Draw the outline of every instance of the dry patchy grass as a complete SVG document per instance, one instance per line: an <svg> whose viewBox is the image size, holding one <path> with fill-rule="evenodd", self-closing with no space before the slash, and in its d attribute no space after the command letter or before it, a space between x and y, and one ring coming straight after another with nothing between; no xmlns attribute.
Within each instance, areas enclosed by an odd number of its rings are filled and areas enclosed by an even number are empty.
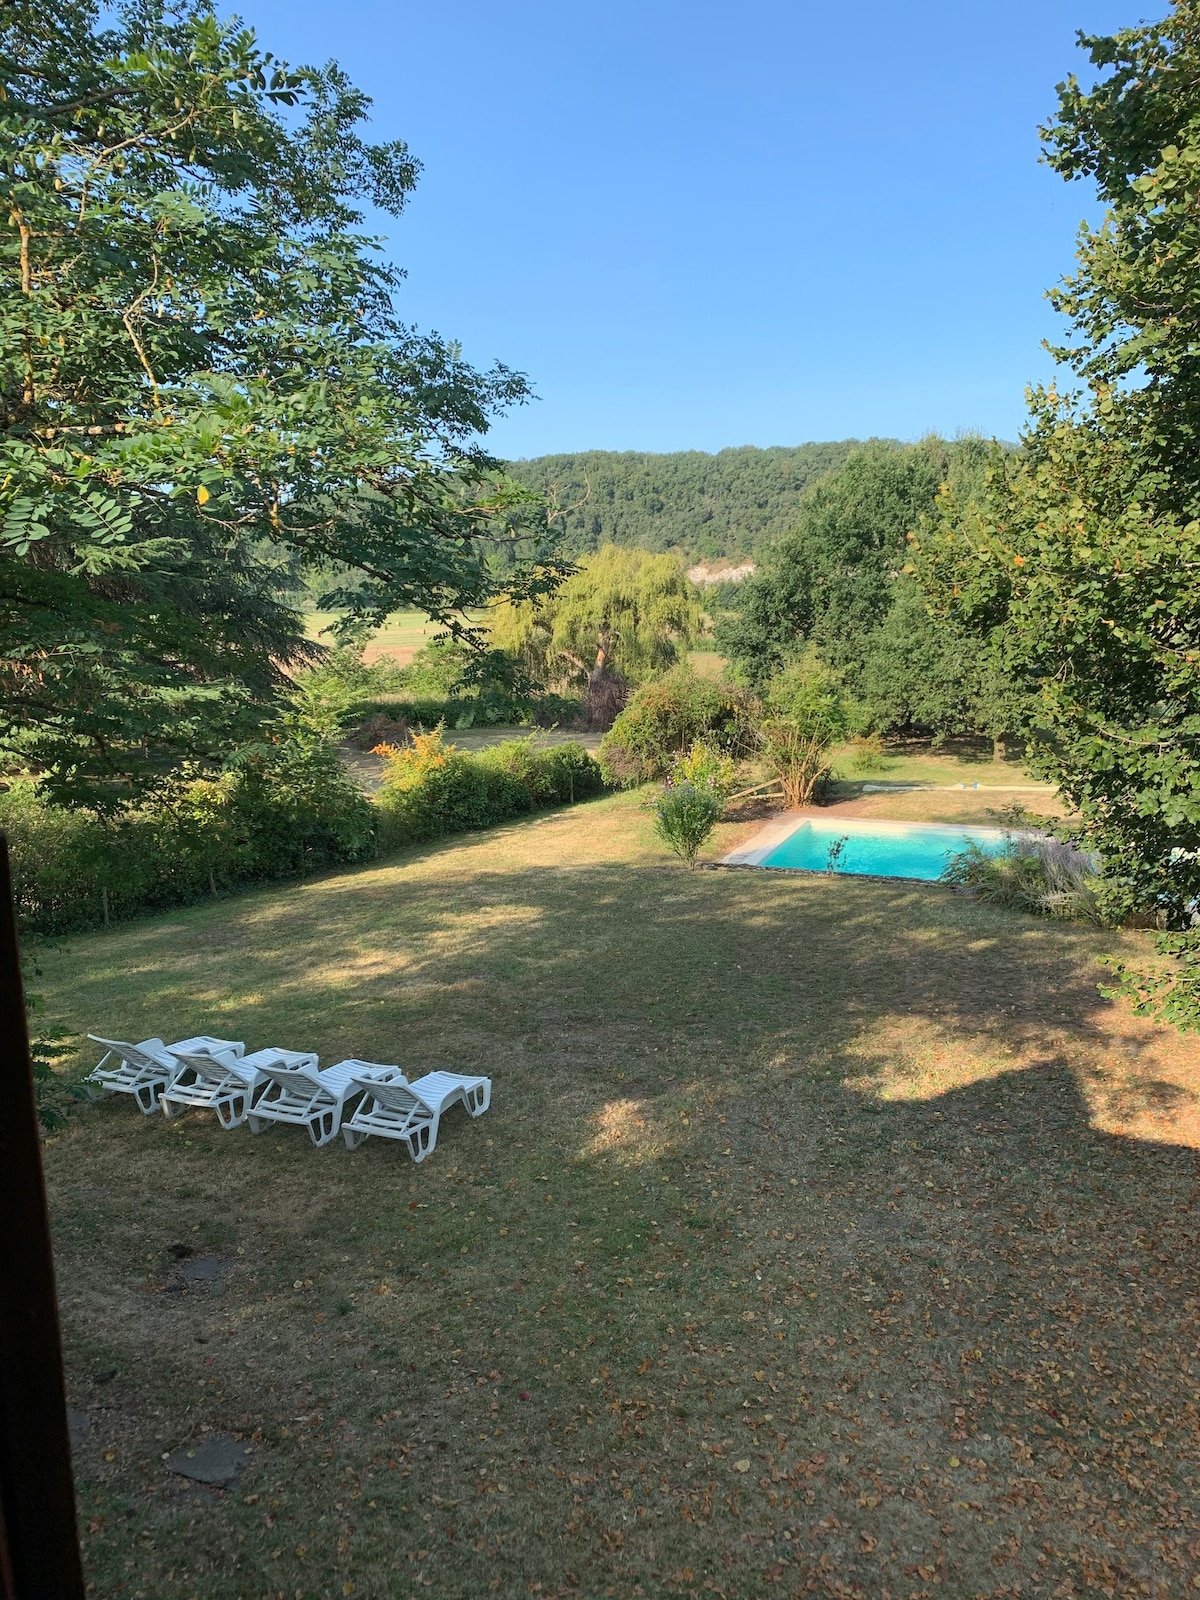
<svg viewBox="0 0 1200 1600"><path fill-rule="evenodd" d="M1199 1572L1196 1418L1198 1051L1100 1000L1096 957L1130 939L1014 917L936 888L779 874L686 872L663 860L635 798L618 797L364 870L145 921L45 952L41 984L59 1021L124 1033L211 1031L289 1045L494 1075L494 1107L479 1123L452 1119L423 1167L386 1143L316 1152L297 1131L222 1134L211 1119L141 1119L125 1101L88 1109L47 1148L72 1401L93 1419L77 1461L87 1564L97 1596L319 1596L848 1596L1183 1595ZM251 1463L230 1491L200 1496L166 1473L163 1452L208 1430L232 1430L253 1443ZM179 1292L173 1242L219 1257L229 1270L210 1285Z"/></svg>
<svg viewBox="0 0 1200 1600"><path fill-rule="evenodd" d="M405 611L393 614L372 636L364 651L364 659L370 663L387 656L402 666L411 663L420 648L442 630L423 613L418 611ZM334 614L314 611L306 618L308 635L328 643L329 637L324 631L335 621Z"/></svg>

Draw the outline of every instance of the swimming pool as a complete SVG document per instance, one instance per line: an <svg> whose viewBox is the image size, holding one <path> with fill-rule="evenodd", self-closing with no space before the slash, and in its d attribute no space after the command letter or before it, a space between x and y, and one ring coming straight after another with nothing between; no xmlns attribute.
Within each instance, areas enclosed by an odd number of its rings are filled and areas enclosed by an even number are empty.
<svg viewBox="0 0 1200 1600"><path fill-rule="evenodd" d="M935 881L940 877L949 856L974 843L990 854L1000 853L1008 836L1003 829L971 826L840 819L802 820L782 819L761 832L742 850L727 858L728 863L798 870L821 871Z"/></svg>

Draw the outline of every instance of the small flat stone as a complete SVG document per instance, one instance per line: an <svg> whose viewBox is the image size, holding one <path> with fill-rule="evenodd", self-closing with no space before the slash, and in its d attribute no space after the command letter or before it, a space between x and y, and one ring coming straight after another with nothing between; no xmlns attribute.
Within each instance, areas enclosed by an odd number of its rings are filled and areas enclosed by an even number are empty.
<svg viewBox="0 0 1200 1600"><path fill-rule="evenodd" d="M67 1418L70 1444L72 1449L77 1449L83 1441L92 1431L92 1426L89 1415L85 1411L67 1407Z"/></svg>
<svg viewBox="0 0 1200 1600"><path fill-rule="evenodd" d="M232 1482L250 1454L250 1447L228 1435L215 1435L200 1442L178 1448L168 1458L167 1466L169 1471L199 1483L224 1487Z"/></svg>
<svg viewBox="0 0 1200 1600"><path fill-rule="evenodd" d="M233 1265L228 1259L205 1255L182 1261L178 1265L167 1288L176 1292L205 1286L220 1281Z"/></svg>

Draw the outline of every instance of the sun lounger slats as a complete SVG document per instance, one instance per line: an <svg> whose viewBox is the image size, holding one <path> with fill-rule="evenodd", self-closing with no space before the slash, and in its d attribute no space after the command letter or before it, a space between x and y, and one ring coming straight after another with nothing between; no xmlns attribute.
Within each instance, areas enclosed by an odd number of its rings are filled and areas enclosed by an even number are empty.
<svg viewBox="0 0 1200 1600"><path fill-rule="evenodd" d="M278 1066L317 1069L319 1057L311 1053L268 1048L240 1057L230 1053L204 1054L181 1053L182 1070L161 1096L162 1110L169 1119L189 1109L209 1109L215 1111L222 1126L229 1130L243 1122L267 1083L266 1068Z"/></svg>
<svg viewBox="0 0 1200 1600"><path fill-rule="evenodd" d="M441 1072L432 1073L410 1084L397 1070L390 1074L366 1075L355 1080L363 1095L351 1116L343 1120L342 1133L348 1148L355 1149L367 1136L376 1135L405 1141L413 1161L420 1162L435 1148L442 1114L455 1104L462 1104L472 1118L481 1115L490 1105L491 1079L484 1077L471 1077Z"/></svg>
<svg viewBox="0 0 1200 1600"><path fill-rule="evenodd" d="M132 1095L143 1114L149 1115L158 1109L161 1095L180 1072L182 1056L226 1054L239 1058L244 1052L244 1043L205 1036L193 1036L168 1045L158 1036L135 1044L88 1034L89 1039L105 1048L105 1055L84 1081L97 1099L116 1092Z"/></svg>
<svg viewBox="0 0 1200 1600"><path fill-rule="evenodd" d="M273 1123L293 1124L306 1127L315 1146L321 1147L335 1139L341 1128L345 1107L364 1092L357 1079L368 1074L396 1074L400 1069L357 1059L348 1059L323 1070L306 1067L269 1066L264 1069L265 1085L247 1116L251 1132L260 1133Z"/></svg>

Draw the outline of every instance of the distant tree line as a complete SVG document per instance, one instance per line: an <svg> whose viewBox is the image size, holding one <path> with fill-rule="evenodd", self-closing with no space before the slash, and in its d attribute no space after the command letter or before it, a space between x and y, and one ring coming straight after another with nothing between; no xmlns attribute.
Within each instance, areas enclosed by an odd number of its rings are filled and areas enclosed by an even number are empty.
<svg viewBox="0 0 1200 1600"><path fill-rule="evenodd" d="M668 553L678 561L753 558L759 570L743 583L718 583L703 595L721 647L739 679L756 690L803 657L836 675L858 726L875 732L988 736L999 744L1020 725L1011 682L991 649L982 649L967 629L946 615L936 616L909 568L909 539L937 510L940 495L965 504L982 494L989 461L1012 453L979 437L953 441L931 438L910 446L884 440L808 444L792 449L731 449L712 455L593 452L514 463L510 469L519 482L547 498L561 534L560 553L589 567L615 558L613 546ZM549 619L562 602L521 607L521 615Z"/></svg>
<svg viewBox="0 0 1200 1600"><path fill-rule="evenodd" d="M547 498L558 512L554 520L562 535L562 553L573 558L593 553L607 543L637 547L656 553L679 551L688 559L755 558L794 524L801 497L814 482L846 461L859 442L852 440L767 448L731 448L712 454L690 451L661 454L599 451L547 456L508 463L515 481Z"/></svg>

